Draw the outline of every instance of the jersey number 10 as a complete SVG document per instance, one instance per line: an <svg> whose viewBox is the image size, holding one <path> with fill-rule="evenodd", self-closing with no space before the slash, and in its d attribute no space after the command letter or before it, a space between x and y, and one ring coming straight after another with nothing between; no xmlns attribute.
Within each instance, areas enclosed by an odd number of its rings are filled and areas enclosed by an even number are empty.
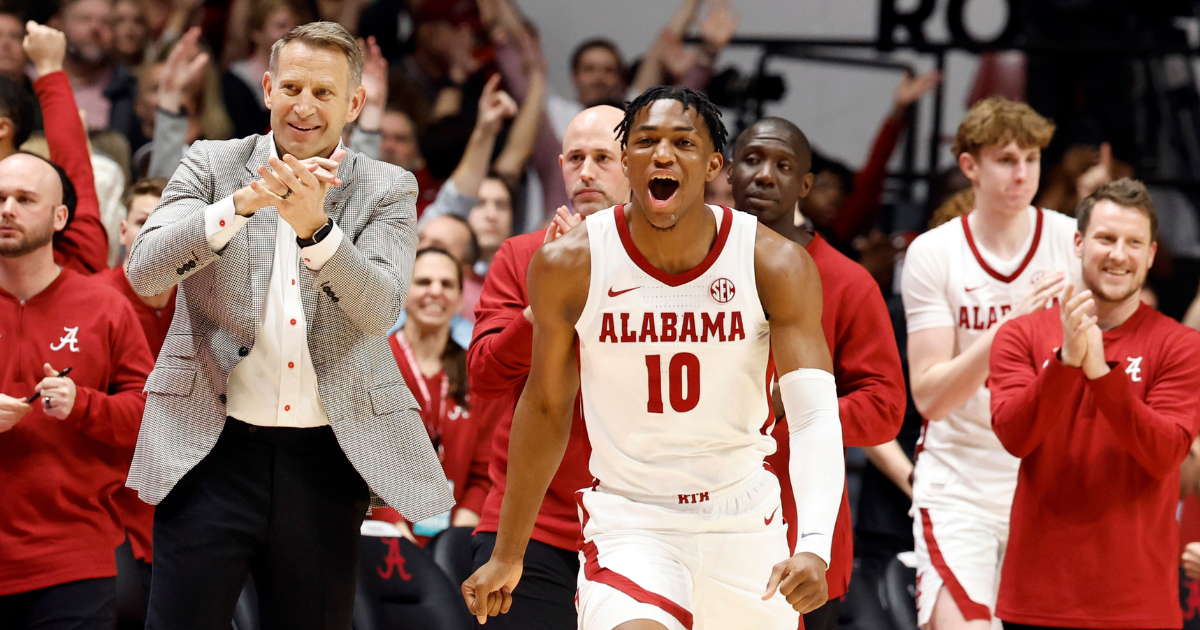
<svg viewBox="0 0 1200 630"><path fill-rule="evenodd" d="M671 407L675 412L681 413L691 411L697 406L700 396L700 368L698 358L693 354L684 352L672 356L668 367L669 395ZM663 413L661 355L647 355L645 359L648 372L649 393L647 407L649 413ZM686 393L685 395L684 376L686 370Z"/></svg>

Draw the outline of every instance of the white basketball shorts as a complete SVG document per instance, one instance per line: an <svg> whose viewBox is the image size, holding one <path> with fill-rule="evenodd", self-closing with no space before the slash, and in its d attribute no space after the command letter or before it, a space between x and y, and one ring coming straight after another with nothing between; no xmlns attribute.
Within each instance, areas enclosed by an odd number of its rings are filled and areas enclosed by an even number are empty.
<svg viewBox="0 0 1200 630"><path fill-rule="evenodd" d="M796 630L800 617L778 591L768 602L762 599L774 565L790 557L777 478L765 469L719 491L666 497L622 496L606 490L603 484L577 492L584 538L578 582L578 615L580 630L610 630L621 623L638 619L655 620L671 630L708 630L736 628Z"/></svg>
<svg viewBox="0 0 1200 630"><path fill-rule="evenodd" d="M991 620L994 629L1001 629L1000 621L994 615L1003 558L1008 536L1008 520L936 508L918 508L914 506L914 535L917 560L917 596L918 624L924 628L929 623L939 591L944 585L966 620Z"/></svg>

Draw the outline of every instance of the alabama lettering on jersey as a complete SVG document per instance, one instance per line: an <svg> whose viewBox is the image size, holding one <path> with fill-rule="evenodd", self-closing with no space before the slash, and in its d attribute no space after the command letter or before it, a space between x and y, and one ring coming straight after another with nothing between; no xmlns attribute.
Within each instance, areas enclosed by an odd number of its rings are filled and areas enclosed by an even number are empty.
<svg viewBox="0 0 1200 630"><path fill-rule="evenodd" d="M635 247L621 205L587 217L591 259L591 277L586 305L577 323L583 413L592 447L590 471L601 483L619 493L680 497L680 502L701 502L709 492L743 479L762 467L763 458L775 450L774 440L762 430L771 419L768 395L769 329L757 291L754 267L754 248L758 223L753 216L726 208L710 206L718 222L718 235L708 256L693 270L675 276L653 267Z"/></svg>
<svg viewBox="0 0 1200 630"><path fill-rule="evenodd" d="M999 323L1046 273L1065 270L1068 280L1078 285L1081 263L1074 253L1075 219L1060 213L1031 206L1026 209L1031 228L1020 254L1007 261L999 260L973 237L967 214L920 235L907 250L901 284L908 334L934 328L954 328L956 356ZM1006 521L1020 462L1005 451L991 428L990 393L984 385L962 406L940 420L927 422L922 434L914 487L914 503L925 507L954 505L991 515L1002 514Z"/></svg>

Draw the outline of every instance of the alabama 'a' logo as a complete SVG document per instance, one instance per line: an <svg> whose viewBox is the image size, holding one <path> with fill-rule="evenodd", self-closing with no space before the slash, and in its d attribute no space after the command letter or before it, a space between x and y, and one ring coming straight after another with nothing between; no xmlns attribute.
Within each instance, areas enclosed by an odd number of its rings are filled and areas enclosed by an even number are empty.
<svg viewBox="0 0 1200 630"><path fill-rule="evenodd" d="M80 327L64 327L66 334L59 340L57 344L51 344L49 348L53 351L58 351L68 346L71 352L77 353L81 350L76 346L78 342L77 333Z"/></svg>
<svg viewBox="0 0 1200 630"><path fill-rule="evenodd" d="M1143 357L1139 356L1140 357L1126 357L1129 364L1125 371L1130 377L1131 381L1136 382L1141 382L1140 372L1141 373L1140 363L1142 362Z"/></svg>
<svg viewBox="0 0 1200 630"><path fill-rule="evenodd" d="M736 291L734 284L729 280L725 278L720 278L713 281L710 287L710 295L717 303L728 303L734 298Z"/></svg>

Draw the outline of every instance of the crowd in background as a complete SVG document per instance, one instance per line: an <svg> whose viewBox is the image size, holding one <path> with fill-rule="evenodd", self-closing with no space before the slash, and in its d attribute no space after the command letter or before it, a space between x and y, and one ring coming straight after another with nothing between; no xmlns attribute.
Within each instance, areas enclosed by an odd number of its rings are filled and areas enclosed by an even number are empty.
<svg viewBox="0 0 1200 630"><path fill-rule="evenodd" d="M406 381L428 391L422 400L439 400L442 413L425 419L459 503L447 524L409 524L390 510L376 510L372 518L393 522L405 536L422 543L446 527L475 527L487 496L491 433L504 406L470 396L466 362L479 297L493 259L506 239L541 229L580 191L565 189L560 158L569 123L584 109L607 104L621 109L625 100L655 85L674 84L704 91L740 20L729 0L684 0L645 51L624 51L601 35L578 44L569 60L547 60L540 45L538 16L524 14L513 0L228 0L64 0L52 6L8 1L0 4L0 159L21 149L51 159L65 170L76 190L70 223L54 243L60 263L127 292L153 355L159 354L174 310L174 290L149 298L133 294L121 270L126 252L193 142L268 133L270 122L262 92L273 43L295 26L315 20L337 21L362 40L366 105L343 139L348 148L413 172L418 182L419 250L407 306L389 337ZM879 128L862 167L855 170L813 147L814 185L795 211L795 225L806 225L870 272L887 300L901 357L905 356L904 317L897 284L905 246L917 235L893 232L887 166L907 131L908 108L927 95L943 77L932 73L904 78L895 88L892 108L882 121L861 121ZM913 548L910 475L921 419L911 402L891 456L853 451L849 457L856 557L869 586L852 588L848 597L871 597L870 586L896 554ZM1200 301L1193 303L1200 258L1200 225L1189 189L1151 187L1162 222L1163 241L1143 300L1200 330ZM1062 147L1044 167L1036 205L1072 214L1077 204L1103 184L1137 172L1099 135L1057 138ZM969 183L956 167L933 177L925 207L930 228L967 213L974 207ZM60 60L69 86L46 83L43 52L23 44L30 19L65 34L65 57ZM995 81L996 65L984 63L972 101L998 93L1019 99L1021 81ZM152 556L148 525L127 527L133 555L147 566ZM547 63L569 63L573 94L558 94L547 82ZM734 206L732 189L725 171L707 189L709 203ZM131 522L149 523L146 506L123 490L117 494ZM472 419L449 432L434 428L444 415ZM1200 502L1184 511L1200 515Z"/></svg>

